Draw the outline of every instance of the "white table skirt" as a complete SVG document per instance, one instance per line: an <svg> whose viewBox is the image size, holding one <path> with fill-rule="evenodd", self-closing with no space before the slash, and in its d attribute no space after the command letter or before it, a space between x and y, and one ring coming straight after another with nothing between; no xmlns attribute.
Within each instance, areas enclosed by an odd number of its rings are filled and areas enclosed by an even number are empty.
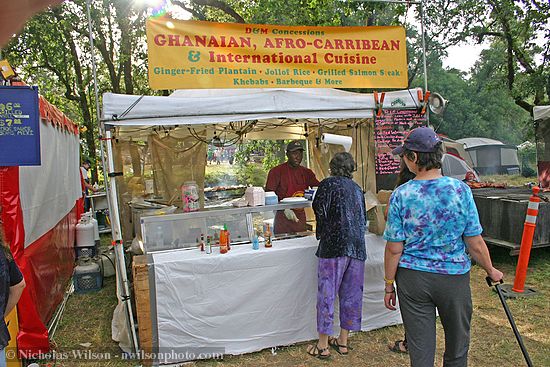
<svg viewBox="0 0 550 367"><path fill-rule="evenodd" d="M318 242L313 236L293 239L274 241L273 248L268 249L252 250L250 245L233 246L230 252L222 255L217 248L209 255L197 250L184 250L153 254L154 270L154 289L156 293L156 304L152 309L152 314L156 308L155 344L163 351L171 349L180 350L203 348L225 348L225 353L234 355L262 350L266 348L296 343L317 338L316 323L317 267L318 260L315 254ZM381 237L367 233L367 259L365 269L362 330L366 331L402 322L399 312L387 310L383 305L384 287L383 255L385 242ZM340 328L335 314L335 333Z"/></svg>

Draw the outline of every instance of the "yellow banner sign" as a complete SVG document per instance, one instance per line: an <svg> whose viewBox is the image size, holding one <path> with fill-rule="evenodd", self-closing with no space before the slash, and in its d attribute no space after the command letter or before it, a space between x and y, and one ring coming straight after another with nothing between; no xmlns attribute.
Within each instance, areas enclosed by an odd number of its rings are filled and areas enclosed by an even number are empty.
<svg viewBox="0 0 550 367"><path fill-rule="evenodd" d="M0 73L4 79L8 80L11 77L15 76L15 73L7 60L0 60Z"/></svg>
<svg viewBox="0 0 550 367"><path fill-rule="evenodd" d="M301 27L184 21L165 18L150 18L147 22L147 35L149 63L149 81L151 89L209 88L406 88L408 83L405 31L403 27Z"/></svg>

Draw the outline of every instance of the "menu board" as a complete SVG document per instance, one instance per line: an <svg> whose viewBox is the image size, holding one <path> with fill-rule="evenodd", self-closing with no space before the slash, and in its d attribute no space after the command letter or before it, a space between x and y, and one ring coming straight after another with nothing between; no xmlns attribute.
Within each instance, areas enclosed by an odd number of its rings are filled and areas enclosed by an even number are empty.
<svg viewBox="0 0 550 367"><path fill-rule="evenodd" d="M416 110L386 110L381 117L375 118L375 138L376 160L375 169L377 175L387 175L398 174L400 167L400 162L399 158L392 155L391 150L402 144L403 140L408 132L416 127L425 126L427 122L425 116L421 114Z"/></svg>
<svg viewBox="0 0 550 367"><path fill-rule="evenodd" d="M40 152L39 111L39 99L37 87L18 86L0 86L0 166L22 166L41 165Z"/></svg>

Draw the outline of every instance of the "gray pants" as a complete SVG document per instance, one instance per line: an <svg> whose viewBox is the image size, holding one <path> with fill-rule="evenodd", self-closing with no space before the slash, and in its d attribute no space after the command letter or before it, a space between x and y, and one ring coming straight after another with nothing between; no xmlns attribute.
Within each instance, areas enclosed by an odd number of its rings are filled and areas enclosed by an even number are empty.
<svg viewBox="0 0 550 367"><path fill-rule="evenodd" d="M472 305L470 287L470 272L462 275L448 275L398 268L396 276L398 298L401 312L404 323L410 359L412 367L433 367L436 344L436 307L437 307L445 335L444 367L466 367L468 362L468 354L470 335L470 325L472 310Z"/></svg>

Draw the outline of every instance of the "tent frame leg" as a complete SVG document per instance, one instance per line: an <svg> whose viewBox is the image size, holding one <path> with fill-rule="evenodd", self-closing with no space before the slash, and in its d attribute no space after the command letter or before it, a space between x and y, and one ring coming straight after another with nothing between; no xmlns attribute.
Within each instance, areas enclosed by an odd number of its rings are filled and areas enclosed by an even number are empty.
<svg viewBox="0 0 550 367"><path fill-rule="evenodd" d="M129 332L130 339L134 352L139 356L139 349L138 342L134 320L129 287L129 282L126 270L126 265L124 255L124 247L121 235L120 216L119 218L116 178L114 174L114 167L112 143L112 135L110 129L106 129L106 137L108 168L110 202L111 206L109 209L111 220L111 225L114 250L115 249L117 281L117 296L119 301L123 303L125 311L127 325Z"/></svg>

